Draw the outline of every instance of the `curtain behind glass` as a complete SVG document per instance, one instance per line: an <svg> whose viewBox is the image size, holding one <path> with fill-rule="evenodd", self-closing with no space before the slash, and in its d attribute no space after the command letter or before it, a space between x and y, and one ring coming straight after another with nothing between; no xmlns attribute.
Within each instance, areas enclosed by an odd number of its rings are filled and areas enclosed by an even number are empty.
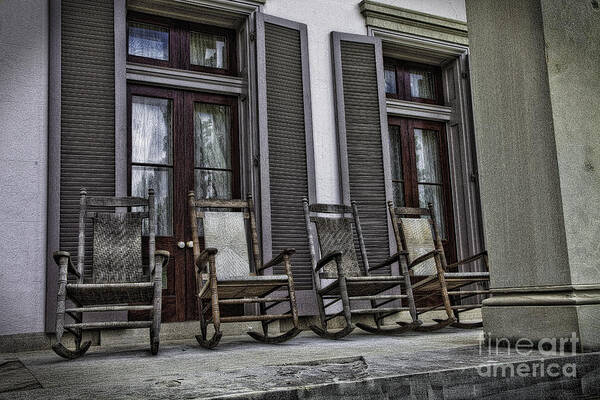
<svg viewBox="0 0 600 400"><path fill-rule="evenodd" d="M228 62L226 54L226 37L221 35L217 35L199 32L191 32L190 37L190 60L191 64L196 65L214 68L227 69L228 65Z"/></svg>
<svg viewBox="0 0 600 400"><path fill-rule="evenodd" d="M416 69L412 69L409 71L410 79L411 96L414 97L429 99L435 99L434 85L434 81L433 74L429 71L425 71Z"/></svg>
<svg viewBox="0 0 600 400"><path fill-rule="evenodd" d="M128 54L135 56L143 57L161 60L169 60L169 29L152 24L133 22L128 22L129 39L128 44Z"/></svg>

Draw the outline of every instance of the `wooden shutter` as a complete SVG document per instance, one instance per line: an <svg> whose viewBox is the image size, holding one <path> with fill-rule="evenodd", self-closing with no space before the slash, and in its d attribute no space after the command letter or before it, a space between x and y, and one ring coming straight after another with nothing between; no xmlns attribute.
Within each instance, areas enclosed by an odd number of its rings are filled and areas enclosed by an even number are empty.
<svg viewBox="0 0 600 400"><path fill-rule="evenodd" d="M114 0L62 0L61 57L61 157L60 180L60 249L71 252L74 257L77 253L79 198L80 187L87 187L89 195L115 196L115 138L114 45ZM91 265L91 254L86 254L86 264ZM90 271L88 267L85 273L89 276ZM87 248L91 251L91 244Z"/></svg>
<svg viewBox="0 0 600 400"><path fill-rule="evenodd" d="M392 199L388 134L383 71L381 41L374 37L332 32L331 36L335 78L336 116L340 162L342 198L346 205L355 200L358 204L360 219L368 255L369 263L373 265L386 259L394 249L390 242L391 234L391 226L388 221L386 202Z"/></svg>
<svg viewBox="0 0 600 400"><path fill-rule="evenodd" d="M306 25L258 13L257 18L257 38L260 166L263 257L266 262L285 248L296 248L296 253L292 259L294 279L298 289L310 289L312 285L311 263L303 212L302 198L308 197L310 201L315 201L313 143ZM276 274L284 271L281 267L275 267Z"/></svg>

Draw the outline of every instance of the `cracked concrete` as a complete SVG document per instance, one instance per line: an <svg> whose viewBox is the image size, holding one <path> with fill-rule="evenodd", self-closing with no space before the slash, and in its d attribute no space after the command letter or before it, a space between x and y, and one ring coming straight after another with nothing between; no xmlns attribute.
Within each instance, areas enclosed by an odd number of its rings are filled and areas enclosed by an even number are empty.
<svg viewBox="0 0 600 400"><path fill-rule="evenodd" d="M193 340L173 341L162 345L158 356L151 356L145 343L125 346L102 346L91 349L85 357L71 361L64 361L50 351L6 354L6 358L19 359L41 387L0 393L0 399L72 399L77 398L160 399L165 398L204 399L227 398L272 399L318 399L341 398L359 399L442 398L480 398L484 393L491 398L505 398L502 394L509 388L519 398L539 398L540 390L562 390L572 398L580 394L600 394L600 352L560 358L558 354L546 354L544 359L556 358L558 363L576 362L581 374L573 380L543 378L514 380L482 377L476 367L484 365L534 361L543 357L536 351L527 356L516 355L514 349L489 353L486 348L480 353L479 342L482 337L481 330L464 331L447 329L439 332L424 334L410 333L394 336L375 336L355 333L340 341L327 341L305 331L296 339L280 345L269 345L258 343L245 336L224 337L221 345L214 350L201 349Z"/></svg>

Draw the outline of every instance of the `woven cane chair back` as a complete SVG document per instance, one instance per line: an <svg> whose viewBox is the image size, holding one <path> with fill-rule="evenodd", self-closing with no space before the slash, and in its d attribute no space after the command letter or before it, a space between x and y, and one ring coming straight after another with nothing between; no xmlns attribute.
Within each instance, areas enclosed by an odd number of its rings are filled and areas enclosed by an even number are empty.
<svg viewBox="0 0 600 400"><path fill-rule="evenodd" d="M204 239L206 248L217 248L218 252L216 256L216 271L218 280L222 280L246 276L250 273L250 266L247 236L247 231L243 212L211 211L205 211L203 219Z"/></svg>
<svg viewBox="0 0 600 400"><path fill-rule="evenodd" d="M143 215L139 213L128 213L120 214L98 212L93 220L93 279L95 283L141 282L144 278L142 256L142 225Z"/></svg>
<svg viewBox="0 0 600 400"><path fill-rule="evenodd" d="M342 253L342 259L341 268L345 275L351 277L362 276L363 274L359 265L355 249L352 224L350 219L341 217L336 218L326 217L312 217L316 227L321 255L325 255L331 252L338 251ZM337 276L338 271L335 262L331 262L324 266L324 271L327 276Z"/></svg>
<svg viewBox="0 0 600 400"><path fill-rule="evenodd" d="M435 244L430 221L428 218L400 218L400 226L405 242L406 250L409 254L408 257L411 262L420 256L435 250ZM437 273L435 259L432 258L419 264L412 269L415 275L432 275Z"/></svg>

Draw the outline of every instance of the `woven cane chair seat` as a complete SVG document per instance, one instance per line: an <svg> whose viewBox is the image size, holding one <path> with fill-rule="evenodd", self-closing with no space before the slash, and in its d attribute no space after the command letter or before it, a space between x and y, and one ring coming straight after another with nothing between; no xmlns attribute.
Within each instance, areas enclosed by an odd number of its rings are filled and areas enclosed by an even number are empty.
<svg viewBox="0 0 600 400"><path fill-rule="evenodd" d="M406 243L406 251L408 251L408 257L410 262L423 255L435 250L435 244L430 223L428 219L420 218L400 218L401 225ZM415 276L419 276L432 275L437 273L435 260L432 258L423 262L416 266L411 270Z"/></svg>
<svg viewBox="0 0 600 400"><path fill-rule="evenodd" d="M93 283L140 282L149 278L143 275L141 231L142 227L142 216L138 213L126 213L122 214L110 213L98 213L94 219L93 252Z"/></svg>
<svg viewBox="0 0 600 400"><path fill-rule="evenodd" d="M152 303L154 287L153 282L143 282L141 283L119 283L98 285L92 284L67 284L67 295L80 305L84 306L89 305L103 305L114 304L137 303Z"/></svg>
<svg viewBox="0 0 600 400"><path fill-rule="evenodd" d="M343 218L336 218L316 217L314 220L317 230L321 254L325 255L331 252L338 251L342 253L342 261L341 268L346 277L362 276L363 274L359 265L355 249L351 223L349 219ZM333 261L324 266L323 270L327 276L337 277L337 267L335 261Z"/></svg>
<svg viewBox="0 0 600 400"><path fill-rule="evenodd" d="M288 275L274 275L272 276L255 276L233 277L223 280L219 280L218 291L219 298L237 298L262 297L288 284ZM198 295L202 298L209 298L211 295L209 285L204 285Z"/></svg>
<svg viewBox="0 0 600 400"><path fill-rule="evenodd" d="M348 293L349 296L370 296L379 294L387 290L395 287L405 279L401 276L388 276L382 277L379 276L375 277L346 277ZM335 280L324 287L320 291L321 294L334 295L339 295L339 281ZM382 278L387 278L384 280L380 279Z"/></svg>

